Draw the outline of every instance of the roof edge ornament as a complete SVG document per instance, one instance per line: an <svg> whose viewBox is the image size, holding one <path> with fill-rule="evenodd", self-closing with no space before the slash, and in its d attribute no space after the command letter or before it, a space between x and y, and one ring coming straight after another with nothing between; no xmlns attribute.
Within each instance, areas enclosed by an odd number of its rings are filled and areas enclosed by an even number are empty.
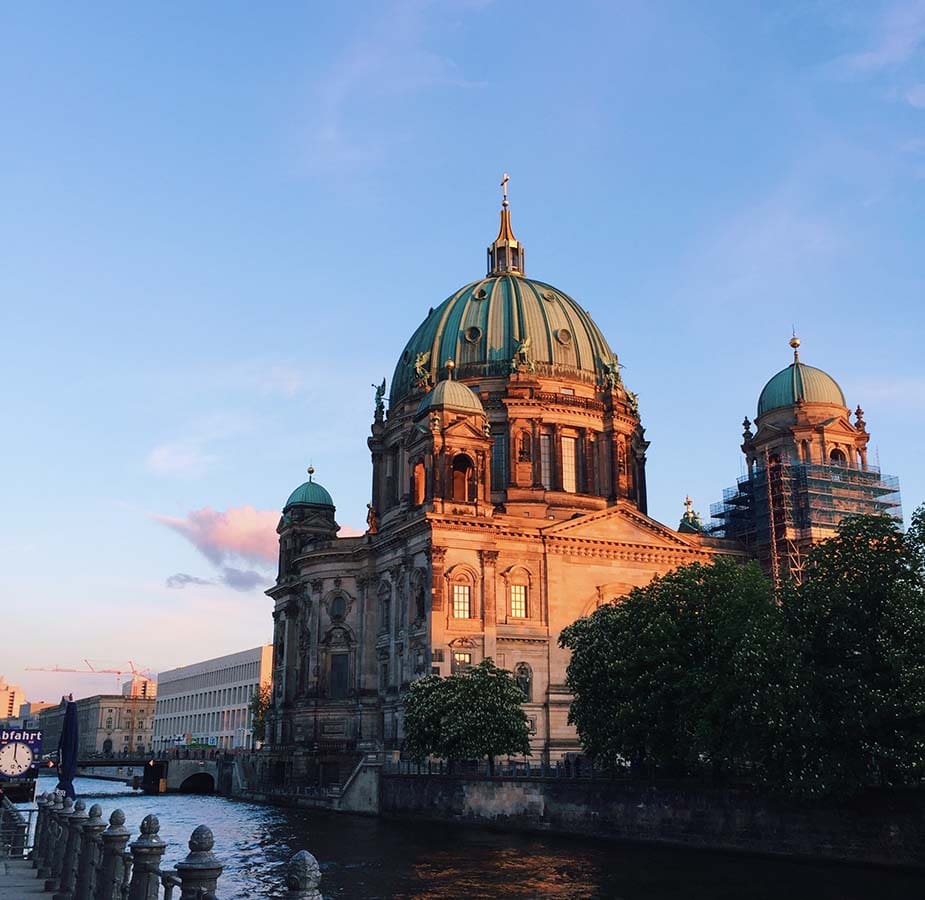
<svg viewBox="0 0 925 900"><path fill-rule="evenodd" d="M501 180L502 194L502 202L499 231L495 241L487 248L488 259L487 272L488 276L509 274L524 275L524 249L522 245L516 238L512 229L507 186L510 179L507 173L504 173Z"/></svg>

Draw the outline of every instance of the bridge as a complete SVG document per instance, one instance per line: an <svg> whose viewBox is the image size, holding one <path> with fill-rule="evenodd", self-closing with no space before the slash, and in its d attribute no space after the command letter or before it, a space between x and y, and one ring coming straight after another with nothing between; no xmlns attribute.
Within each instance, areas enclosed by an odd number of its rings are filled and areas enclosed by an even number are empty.
<svg viewBox="0 0 925 900"><path fill-rule="evenodd" d="M214 760L192 759L160 759L149 756L138 757L86 757L78 759L78 770L92 768L137 768L142 780L142 788L145 793L154 794L169 792L194 793L213 793L218 785L218 763Z"/></svg>

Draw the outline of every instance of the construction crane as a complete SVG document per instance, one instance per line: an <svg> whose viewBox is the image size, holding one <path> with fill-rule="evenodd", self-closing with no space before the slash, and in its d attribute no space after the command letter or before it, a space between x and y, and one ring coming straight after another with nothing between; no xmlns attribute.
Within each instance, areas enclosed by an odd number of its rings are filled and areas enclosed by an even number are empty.
<svg viewBox="0 0 925 900"><path fill-rule="evenodd" d="M121 690L121 676L131 675L134 683L135 678L152 679L152 673L150 669L138 669L132 660L128 660L129 669L99 668L94 667L88 659L84 659L87 669L64 667L57 665L46 667L40 667L26 666L25 671L37 671L84 674L105 674L117 676L117 687ZM129 748L133 750L135 742L135 729L137 722L137 697L133 686L129 695L130 705L131 726L129 730Z"/></svg>

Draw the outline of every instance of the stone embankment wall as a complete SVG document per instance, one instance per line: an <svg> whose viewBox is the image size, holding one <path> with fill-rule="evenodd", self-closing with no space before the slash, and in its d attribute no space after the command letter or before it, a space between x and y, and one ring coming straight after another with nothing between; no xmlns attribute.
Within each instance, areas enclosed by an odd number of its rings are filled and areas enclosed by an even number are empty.
<svg viewBox="0 0 925 900"><path fill-rule="evenodd" d="M385 816L448 821L517 830L582 834L596 837L681 845L694 848L741 851L821 859L925 867L925 791L891 795L873 794L846 806L804 806L772 800L746 790L682 786L658 786L600 779L515 778L455 778L431 775L381 774L380 813Z"/></svg>

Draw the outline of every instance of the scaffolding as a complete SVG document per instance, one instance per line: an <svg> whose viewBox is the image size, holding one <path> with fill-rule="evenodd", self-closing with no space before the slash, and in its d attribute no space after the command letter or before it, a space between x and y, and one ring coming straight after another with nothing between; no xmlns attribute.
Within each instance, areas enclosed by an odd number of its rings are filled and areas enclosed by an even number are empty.
<svg viewBox="0 0 925 900"><path fill-rule="evenodd" d="M834 535L841 520L848 515L884 514L902 524L901 504L898 478L882 474L874 466L865 469L787 461L765 454L762 464L754 466L750 473L739 478L735 486L724 490L722 501L712 504L710 535L739 540L778 585L784 576L800 582L805 555L812 545Z"/></svg>

